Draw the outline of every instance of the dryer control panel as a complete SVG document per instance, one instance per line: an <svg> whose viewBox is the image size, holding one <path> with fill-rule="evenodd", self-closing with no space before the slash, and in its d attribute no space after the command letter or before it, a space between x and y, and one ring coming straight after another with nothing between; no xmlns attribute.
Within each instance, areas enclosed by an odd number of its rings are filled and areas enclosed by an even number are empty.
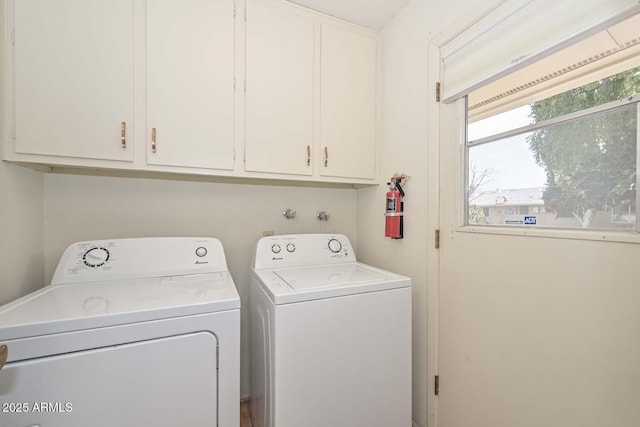
<svg viewBox="0 0 640 427"><path fill-rule="evenodd" d="M256 269L263 269L287 267L297 267L352 262L356 262L356 257L350 242L346 236L338 234L298 234L296 235L286 235L263 237L258 241L252 265Z"/></svg>
<svg viewBox="0 0 640 427"><path fill-rule="evenodd" d="M51 284L64 284L150 277L176 276L227 271L226 259L220 240L213 238L140 238L87 241L74 243L66 249L58 265Z"/></svg>

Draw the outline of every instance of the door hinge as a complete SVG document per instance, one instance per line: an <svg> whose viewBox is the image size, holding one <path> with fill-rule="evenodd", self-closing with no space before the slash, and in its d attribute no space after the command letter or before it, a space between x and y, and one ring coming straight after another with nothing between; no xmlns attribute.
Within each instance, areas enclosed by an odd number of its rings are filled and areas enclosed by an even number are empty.
<svg viewBox="0 0 640 427"><path fill-rule="evenodd" d="M15 30L12 30L11 35L11 41L14 46L15 44Z"/></svg>
<svg viewBox="0 0 640 427"><path fill-rule="evenodd" d="M216 369L219 369L219 346L217 343L216 348Z"/></svg>
<svg viewBox="0 0 640 427"><path fill-rule="evenodd" d="M434 241L434 245L436 249L439 249L440 247L440 231L441 230L437 229L435 231Z"/></svg>
<svg viewBox="0 0 640 427"><path fill-rule="evenodd" d="M441 84L440 82L436 82L435 93L436 97L435 95L436 102L440 102L441 98Z"/></svg>
<svg viewBox="0 0 640 427"><path fill-rule="evenodd" d="M437 374L434 379L434 391L436 396L440 395L439 394L439 377Z"/></svg>

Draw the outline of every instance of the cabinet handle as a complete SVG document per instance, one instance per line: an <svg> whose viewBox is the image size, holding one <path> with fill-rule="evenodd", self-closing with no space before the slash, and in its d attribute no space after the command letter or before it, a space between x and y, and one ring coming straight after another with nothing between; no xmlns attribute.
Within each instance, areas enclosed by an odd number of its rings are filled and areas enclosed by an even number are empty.
<svg viewBox="0 0 640 427"><path fill-rule="evenodd" d="M127 144L126 143L126 122L122 121L124 122L121 122L121 145L123 149L125 149Z"/></svg>
<svg viewBox="0 0 640 427"><path fill-rule="evenodd" d="M4 366L7 360L8 356L8 347L5 345L0 345L0 368L1 370Z"/></svg>
<svg viewBox="0 0 640 427"><path fill-rule="evenodd" d="M329 158L328 153L328 147L325 146L324 151L325 156L324 162L324 166L327 167L328 167L328 162Z"/></svg>
<svg viewBox="0 0 640 427"><path fill-rule="evenodd" d="M156 128L152 128L151 137L151 147L152 153L156 153Z"/></svg>
<svg viewBox="0 0 640 427"><path fill-rule="evenodd" d="M310 166L311 158L311 156L310 145L307 145L307 163L306 161L307 166Z"/></svg>

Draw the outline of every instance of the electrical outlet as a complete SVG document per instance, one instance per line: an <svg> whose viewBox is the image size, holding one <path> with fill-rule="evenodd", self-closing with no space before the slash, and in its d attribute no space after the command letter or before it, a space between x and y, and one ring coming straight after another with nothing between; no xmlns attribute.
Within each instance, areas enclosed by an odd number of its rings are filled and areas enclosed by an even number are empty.
<svg viewBox="0 0 640 427"><path fill-rule="evenodd" d="M273 236L274 235L274 231L270 230L266 230L268 231L263 231L262 233L263 237Z"/></svg>

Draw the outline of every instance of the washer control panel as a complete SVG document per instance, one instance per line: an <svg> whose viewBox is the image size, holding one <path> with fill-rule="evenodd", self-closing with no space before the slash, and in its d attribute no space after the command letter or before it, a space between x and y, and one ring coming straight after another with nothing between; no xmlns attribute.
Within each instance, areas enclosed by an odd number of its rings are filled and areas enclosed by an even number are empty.
<svg viewBox="0 0 640 427"><path fill-rule="evenodd" d="M62 284L126 279L131 278L172 276L227 271L226 259L220 241L213 238L136 238L78 242L68 247L62 256L52 280L52 284Z"/></svg>
<svg viewBox="0 0 640 427"><path fill-rule="evenodd" d="M319 265L350 262L355 262L356 258L350 242L346 236L337 234L301 234L297 235L285 235L264 237L257 242L253 265L255 269L263 269L281 267L290 267Z"/></svg>

